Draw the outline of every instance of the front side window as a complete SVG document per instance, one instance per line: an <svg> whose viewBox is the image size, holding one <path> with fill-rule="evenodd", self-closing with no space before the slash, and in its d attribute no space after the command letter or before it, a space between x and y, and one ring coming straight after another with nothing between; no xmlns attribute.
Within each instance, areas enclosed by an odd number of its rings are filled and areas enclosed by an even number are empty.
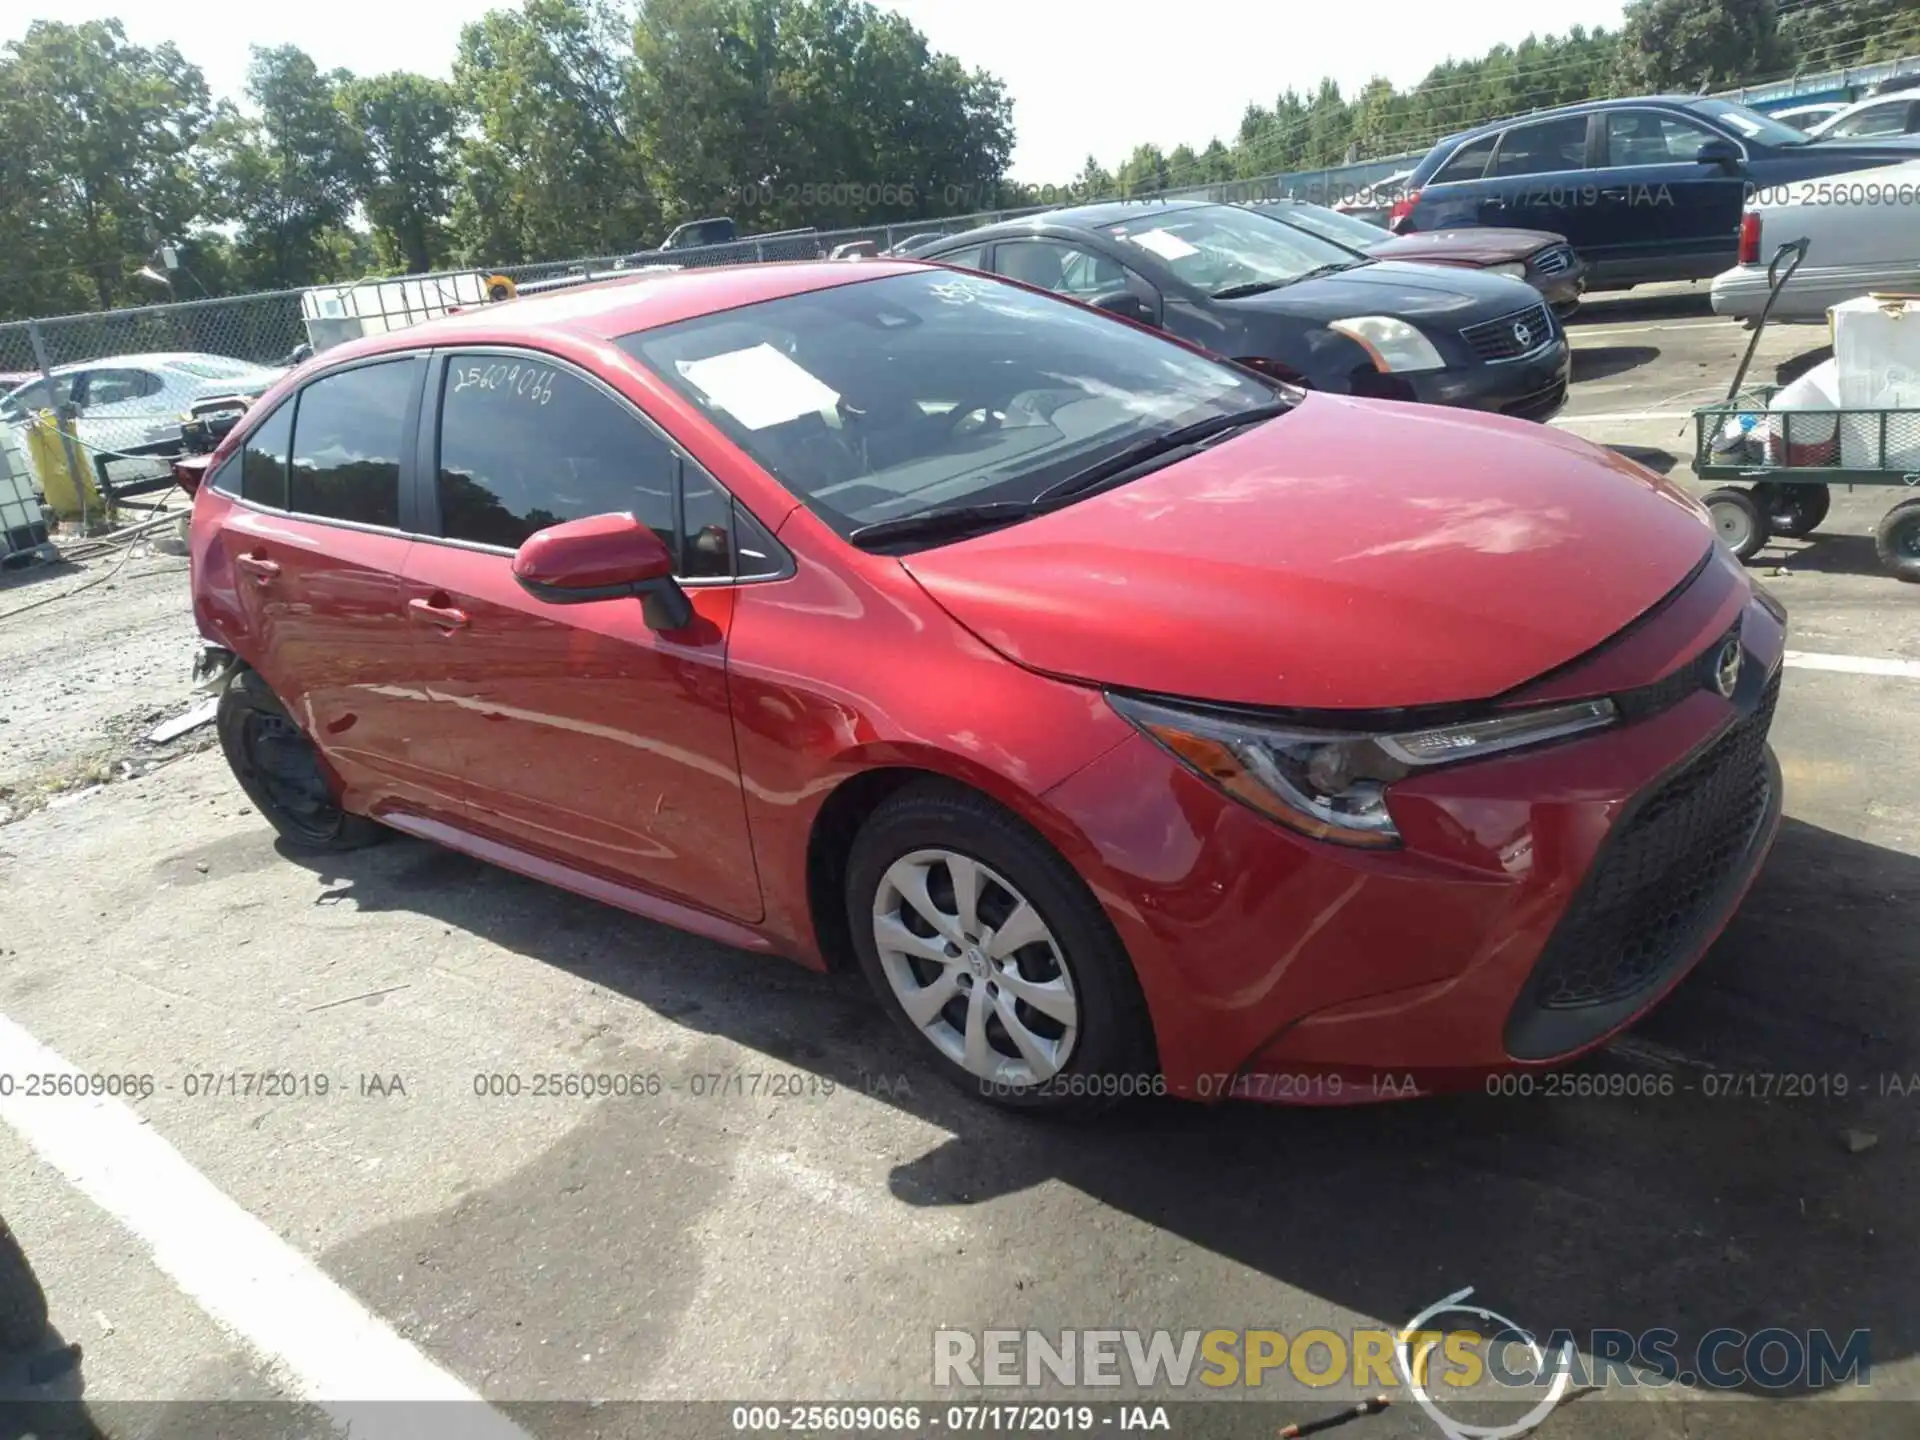
<svg viewBox="0 0 1920 1440"><path fill-rule="evenodd" d="M1175 343L1093 312L983 276L929 270L848 283L732 309L628 335L617 342L713 420L744 452L843 535L861 526L956 504L1031 499L1044 485L1182 425L1275 403L1273 386Z"/></svg>
<svg viewBox="0 0 1920 1440"><path fill-rule="evenodd" d="M1623 111L1607 115L1607 137L1609 160L1613 166L1648 166L1693 162L1704 144L1717 137L1710 130L1667 114L1649 111Z"/></svg>
<svg viewBox="0 0 1920 1440"><path fill-rule="evenodd" d="M674 495L677 457L664 439L621 402L570 371L530 356L468 353L451 356L444 373L436 485L444 537L514 550L540 528L593 515L630 512L659 535L666 546L679 554Z"/></svg>
<svg viewBox="0 0 1920 1440"><path fill-rule="evenodd" d="M1122 291L1130 291L1150 301L1156 297L1152 287L1125 266L1096 250L1048 239L1002 241L996 250L994 266L997 273L1086 302Z"/></svg>
<svg viewBox="0 0 1920 1440"><path fill-rule="evenodd" d="M1488 175L1494 177L1506 177L1585 169L1588 121L1585 114L1511 128L1501 138Z"/></svg>
<svg viewBox="0 0 1920 1440"><path fill-rule="evenodd" d="M86 403L89 408L123 403L159 394L163 387L159 376L147 371L131 369L102 369L87 372Z"/></svg>
<svg viewBox="0 0 1920 1440"><path fill-rule="evenodd" d="M930 258L942 264L979 271L986 269L984 246L976 245Z"/></svg>
<svg viewBox="0 0 1920 1440"><path fill-rule="evenodd" d="M407 418L424 359L410 358L367 365L322 376L300 391L295 409L287 508L299 514L390 528L398 526L400 463L408 444Z"/></svg>

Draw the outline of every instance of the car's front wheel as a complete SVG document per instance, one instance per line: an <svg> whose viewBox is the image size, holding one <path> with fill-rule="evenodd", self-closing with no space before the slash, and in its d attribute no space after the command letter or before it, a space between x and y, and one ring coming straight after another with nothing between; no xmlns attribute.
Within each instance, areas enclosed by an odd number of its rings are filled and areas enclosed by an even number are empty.
<svg viewBox="0 0 1920 1440"><path fill-rule="evenodd" d="M1153 1070L1145 1007L1129 960L1096 900L1070 865L1033 829L981 795L936 781L914 783L893 795L869 818L854 842L848 866L847 913L860 963L881 1001L952 1081L996 1103L1022 1109L1083 1111L1162 1089Z"/></svg>

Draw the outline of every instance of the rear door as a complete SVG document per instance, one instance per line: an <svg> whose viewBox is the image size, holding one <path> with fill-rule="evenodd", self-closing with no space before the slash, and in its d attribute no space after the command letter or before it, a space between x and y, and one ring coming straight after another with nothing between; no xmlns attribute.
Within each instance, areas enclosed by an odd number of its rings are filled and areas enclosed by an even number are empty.
<svg viewBox="0 0 1920 1440"><path fill-rule="evenodd" d="M1590 116L1572 115L1512 126L1501 134L1479 189L1484 193L1476 218L1481 225L1537 230L1564 235L1583 255L1597 239L1589 162Z"/></svg>
<svg viewBox="0 0 1920 1440"><path fill-rule="evenodd" d="M435 809L412 753L425 707L410 686L414 658L398 581L412 542L404 529L400 500L426 368L424 356L366 361L321 375L286 400L249 435L238 460L238 502L222 516L218 563L230 566L248 631L246 656L320 749L346 787L351 808L373 811L394 803ZM219 486L231 490L230 467Z"/></svg>
<svg viewBox="0 0 1920 1440"><path fill-rule="evenodd" d="M759 919L761 908L727 693L725 665L739 547L731 498L626 400L592 376L545 355L489 348L438 356L422 456L431 534L410 557L404 594L419 668L431 703L435 768L459 780L474 826L521 849L739 919ZM628 511L662 535L696 611L693 623L669 634L651 631L635 598L556 606L531 597L510 574L512 553L530 534L561 521Z"/></svg>
<svg viewBox="0 0 1920 1440"><path fill-rule="evenodd" d="M1697 121L1666 110L1626 108L1603 114L1601 168L1597 173L1597 212L1604 217L1609 237L1587 257L1605 279L1611 274L1636 280L1706 278L1735 264L1747 181L1743 168L1737 174L1694 158L1706 142L1733 138Z"/></svg>

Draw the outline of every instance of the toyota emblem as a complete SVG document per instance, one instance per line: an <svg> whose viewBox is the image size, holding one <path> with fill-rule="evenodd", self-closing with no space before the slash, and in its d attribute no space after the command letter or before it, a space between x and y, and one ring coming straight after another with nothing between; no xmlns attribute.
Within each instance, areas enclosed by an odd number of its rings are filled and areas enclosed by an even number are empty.
<svg viewBox="0 0 1920 1440"><path fill-rule="evenodd" d="M1523 349L1531 346L1532 333L1529 327L1524 323L1515 323L1513 327L1513 338Z"/></svg>
<svg viewBox="0 0 1920 1440"><path fill-rule="evenodd" d="M1737 687L1742 663L1742 656L1739 640L1730 637L1721 648L1716 658L1714 668L1714 684L1719 693L1724 697L1731 699Z"/></svg>

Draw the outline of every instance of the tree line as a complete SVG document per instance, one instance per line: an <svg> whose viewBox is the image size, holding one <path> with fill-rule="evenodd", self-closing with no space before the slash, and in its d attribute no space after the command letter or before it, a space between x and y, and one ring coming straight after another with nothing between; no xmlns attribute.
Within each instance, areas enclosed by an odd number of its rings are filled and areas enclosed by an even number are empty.
<svg viewBox="0 0 1920 1440"><path fill-rule="evenodd" d="M133 45L118 21L38 22L0 52L0 319L467 265L491 266L644 250L680 220L729 213L748 230L900 223L951 213L955 194L983 209L1019 204L1027 189L1004 184L1014 140L1011 102L998 78L934 50L906 19L858 0L529 0L464 27L449 81L404 71L368 76L321 68L298 47L255 48L241 106L212 97L202 72L173 45ZM1248 107L1234 138L1166 151L1144 144L1110 172L1093 156L1068 184L1080 195L1121 195L1314 168L1422 149L1444 134L1504 115L1609 93L1705 89L1920 51L1919 0L1639 0L1618 31L1574 29L1442 64L1405 92L1378 78L1349 98L1331 81ZM142 273L165 243L180 259L169 288Z"/></svg>
<svg viewBox="0 0 1920 1440"><path fill-rule="evenodd" d="M1142 145L1111 171L1091 155L1071 186L1076 194L1133 194L1335 167L1354 160L1424 151L1439 139L1489 120L1607 95L1714 91L1920 53L1920 0L1724 0L1633 0L1618 30L1573 28L1565 34L1496 46L1478 59L1445 61L1407 91L1376 78L1348 97L1329 79L1307 94L1289 88L1272 105L1250 104L1231 143L1215 139L1202 148Z"/></svg>

